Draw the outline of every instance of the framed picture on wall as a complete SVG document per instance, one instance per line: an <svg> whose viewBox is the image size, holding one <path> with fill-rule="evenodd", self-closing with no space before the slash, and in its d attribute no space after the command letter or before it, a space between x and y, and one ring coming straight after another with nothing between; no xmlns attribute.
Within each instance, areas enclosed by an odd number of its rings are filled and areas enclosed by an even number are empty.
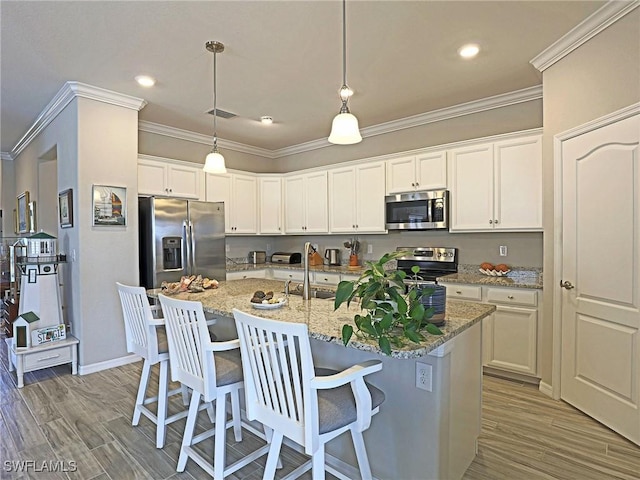
<svg viewBox="0 0 640 480"><path fill-rule="evenodd" d="M30 229L29 204L29 193L30 192L26 191L17 196L17 229L16 233L20 234L29 233Z"/></svg>
<svg viewBox="0 0 640 480"><path fill-rule="evenodd" d="M61 228L69 228L73 227L73 196L72 189L68 189L59 193L59 223Z"/></svg>
<svg viewBox="0 0 640 480"><path fill-rule="evenodd" d="M98 185L93 185L93 191L92 198L93 226L126 226L126 187L122 187Z"/></svg>

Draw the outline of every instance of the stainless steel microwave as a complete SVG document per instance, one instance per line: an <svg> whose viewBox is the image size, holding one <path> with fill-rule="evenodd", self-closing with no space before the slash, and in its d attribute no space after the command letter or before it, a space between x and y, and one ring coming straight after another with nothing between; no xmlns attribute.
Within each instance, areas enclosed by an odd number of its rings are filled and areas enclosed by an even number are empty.
<svg viewBox="0 0 640 480"><path fill-rule="evenodd" d="M417 230L448 229L449 207L449 192L445 190L428 190L385 196L386 220L386 229L391 230Z"/></svg>

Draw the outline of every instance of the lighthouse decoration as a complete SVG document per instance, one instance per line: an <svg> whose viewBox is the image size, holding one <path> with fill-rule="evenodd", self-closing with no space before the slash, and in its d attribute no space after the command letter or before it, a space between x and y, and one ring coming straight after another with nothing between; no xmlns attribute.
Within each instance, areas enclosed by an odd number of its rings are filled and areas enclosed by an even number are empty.
<svg viewBox="0 0 640 480"><path fill-rule="evenodd" d="M56 238L44 232L40 232L22 240L26 245L26 249L21 250L27 255L18 257L17 261L21 274L21 286L20 290L19 315L32 312L39 318L37 328L39 330L47 329L51 330L64 331L64 322L62 314L62 306L58 275L58 264L66 261L65 256L57 255L57 243Z"/></svg>

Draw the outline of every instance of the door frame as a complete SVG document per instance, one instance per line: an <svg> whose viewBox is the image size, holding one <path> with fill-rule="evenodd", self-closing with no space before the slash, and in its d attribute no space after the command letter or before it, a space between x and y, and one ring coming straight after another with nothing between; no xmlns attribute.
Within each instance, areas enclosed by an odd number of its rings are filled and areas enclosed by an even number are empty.
<svg viewBox="0 0 640 480"><path fill-rule="evenodd" d="M563 277L562 267L563 263L562 246L563 246L562 229L563 224L562 211L563 185L562 170L563 157L562 152L564 142L576 137L636 115L640 114L640 102L639 102L555 135L554 140L554 222L553 226L554 244L553 278L552 285L545 288L551 288L553 293L552 310L552 367L551 386L540 384L542 390L554 399L559 400L561 395L561 362L562 340L562 297L556 289Z"/></svg>

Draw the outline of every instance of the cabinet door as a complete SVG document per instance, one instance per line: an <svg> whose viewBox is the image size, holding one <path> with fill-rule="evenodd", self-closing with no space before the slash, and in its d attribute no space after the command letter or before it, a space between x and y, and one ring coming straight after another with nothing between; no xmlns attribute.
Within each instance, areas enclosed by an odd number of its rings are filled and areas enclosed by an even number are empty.
<svg viewBox="0 0 640 480"><path fill-rule="evenodd" d="M356 228L358 232L385 232L385 166L383 162L359 166L356 170L356 184L355 188L356 204Z"/></svg>
<svg viewBox="0 0 640 480"><path fill-rule="evenodd" d="M356 230L356 167L344 168L329 170L328 174L329 196L329 213L330 223L329 228L332 233L348 233Z"/></svg>
<svg viewBox="0 0 640 480"><path fill-rule="evenodd" d="M451 194L450 198L451 206L451 230L492 230L494 217L493 210L493 144L485 144L476 146L450 150L450 165L451 181L450 186Z"/></svg>
<svg viewBox="0 0 640 480"><path fill-rule="evenodd" d="M486 365L523 374L532 375L537 375L537 309L509 307L499 305L493 315L486 332L488 337L486 344Z"/></svg>
<svg viewBox="0 0 640 480"><path fill-rule="evenodd" d="M305 182L303 176L293 176L291 177L286 177L284 181L285 229L286 233L304 233L305 221Z"/></svg>
<svg viewBox="0 0 640 480"><path fill-rule="evenodd" d="M145 160L138 160L138 193L146 195L160 195L164 196L168 195L166 184L166 166L164 163Z"/></svg>
<svg viewBox="0 0 640 480"><path fill-rule="evenodd" d="M237 234L257 234L257 177L232 174L232 195L231 206L233 222L232 233Z"/></svg>
<svg viewBox="0 0 640 480"><path fill-rule="evenodd" d="M411 156L388 160L386 163L386 194L392 194L416 190L415 182L416 184L415 160L415 156Z"/></svg>
<svg viewBox="0 0 640 480"><path fill-rule="evenodd" d="M169 164L167 167L167 174L168 194L172 196L200 200L202 199L202 177L204 173L201 168L178 165L173 165Z"/></svg>
<svg viewBox="0 0 640 480"><path fill-rule="evenodd" d="M328 200L327 177L327 171L307 174L305 180L305 200L306 205L305 220L305 233L328 233Z"/></svg>
<svg viewBox="0 0 640 480"><path fill-rule="evenodd" d="M446 151L432 152L416 156L416 188L419 190L426 190L447 188L447 174Z"/></svg>
<svg viewBox="0 0 640 480"><path fill-rule="evenodd" d="M536 136L502 142L495 144L495 202L494 225L495 229L507 229L511 230L526 229L542 229L542 142L540 136Z"/></svg>
<svg viewBox="0 0 640 480"><path fill-rule="evenodd" d="M225 233L233 233L232 229L231 194L232 183L231 174L216 175L208 173L206 175L206 201L215 202L224 202L225 224Z"/></svg>
<svg viewBox="0 0 640 480"><path fill-rule="evenodd" d="M270 177L260 177L259 182L259 232L262 234L282 234L282 182L280 178Z"/></svg>

